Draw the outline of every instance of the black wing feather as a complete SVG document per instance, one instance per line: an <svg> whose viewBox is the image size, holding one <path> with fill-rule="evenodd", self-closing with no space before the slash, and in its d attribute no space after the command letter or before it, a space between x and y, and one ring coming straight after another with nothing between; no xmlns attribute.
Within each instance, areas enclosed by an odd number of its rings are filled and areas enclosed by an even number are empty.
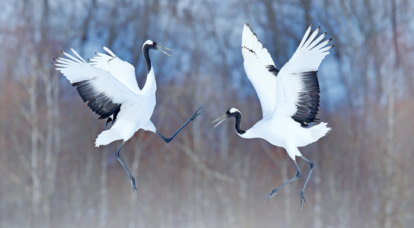
<svg viewBox="0 0 414 228"><path fill-rule="evenodd" d="M278 75L279 71L274 65L270 65L266 66L266 67L270 73L271 73L276 76Z"/></svg>
<svg viewBox="0 0 414 228"><path fill-rule="evenodd" d="M98 93L94 90L90 80L80 81L71 85L78 87L76 89L84 102L88 102L87 104L90 109L94 112L99 115L99 119L104 119L109 117L114 114L114 117L113 121L115 121L116 117L120 110L121 104L116 103L112 102L111 98L104 93Z"/></svg>
<svg viewBox="0 0 414 228"><path fill-rule="evenodd" d="M308 123L314 122L318 120L316 117L319 110L319 106L320 98L319 94L320 92L319 84L317 75L317 71L312 71L308 72L304 72L300 73L302 81L304 84L304 88L302 89L306 92L300 92L297 105L297 111L292 117L295 121L300 123L303 126L308 126L307 122Z"/></svg>

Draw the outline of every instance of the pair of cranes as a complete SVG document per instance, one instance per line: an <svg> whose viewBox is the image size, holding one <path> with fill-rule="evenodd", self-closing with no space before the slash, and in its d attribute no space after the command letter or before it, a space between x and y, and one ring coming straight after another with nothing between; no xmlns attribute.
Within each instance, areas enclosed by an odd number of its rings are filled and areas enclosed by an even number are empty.
<svg viewBox="0 0 414 228"><path fill-rule="evenodd" d="M242 53L244 60L244 68L259 97L264 118L247 130L240 129L242 114L237 108L230 108L225 114L213 122L218 122L215 127L227 119L235 117L235 129L238 135L243 138L262 138L273 145L285 148L288 154L293 160L297 170L297 175L274 190L263 200L268 201L275 195L280 188L302 176L295 158L300 157L310 164L310 171L300 194L301 209L306 201L304 191L315 165L302 155L298 149L316 141L327 134L331 129L323 122L312 127L308 124L317 121L316 117L319 107L319 85L317 76L318 68L321 62L333 46L327 46L331 39L322 41L325 37L325 33L316 38L320 28L316 29L311 35L311 25L307 30L298 48L289 61L278 71L270 55L246 22L243 29L242 38ZM108 54L97 53L94 58L90 59L91 63L86 62L75 50L71 49L75 56L62 52L67 58L56 58L55 68L62 73L78 91L79 95L92 111L99 115L99 119L107 119L107 124L112 122L112 127L102 132L95 141L95 147L106 145L117 140L124 140L115 155L129 176L132 189L137 192L135 180L122 160L119 155L124 144L140 129L154 132L168 144L188 124L193 121L201 114L201 106L179 130L170 138L164 137L150 120L156 103L156 84L154 72L149 55L151 49L160 51L168 55L167 51L173 51L149 40L143 44L142 50L146 61L148 73L145 85L140 91L135 76L135 68L127 62L123 61L107 48L102 47Z"/></svg>

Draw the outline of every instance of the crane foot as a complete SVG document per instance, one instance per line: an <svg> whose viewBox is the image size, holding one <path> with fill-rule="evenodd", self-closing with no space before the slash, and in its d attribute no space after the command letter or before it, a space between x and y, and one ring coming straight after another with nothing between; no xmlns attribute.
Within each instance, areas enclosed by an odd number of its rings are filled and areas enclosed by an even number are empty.
<svg viewBox="0 0 414 228"><path fill-rule="evenodd" d="M303 191L301 191L300 194L300 198L301 210L303 207L303 201L304 201L306 205L307 203L305 197L305 195Z"/></svg>
<svg viewBox="0 0 414 228"><path fill-rule="evenodd" d="M200 111L200 109L203 107L199 107L190 119L190 121L194 121L196 118L197 117L202 114Z"/></svg>
<svg viewBox="0 0 414 228"><path fill-rule="evenodd" d="M277 193L278 189L276 189L272 190L273 191L269 194L270 195L266 197L263 201L263 202L266 201L270 201L270 199L274 197Z"/></svg>
<svg viewBox="0 0 414 228"><path fill-rule="evenodd" d="M135 180L132 176L130 179L130 181L133 191L138 193L135 182Z"/></svg>

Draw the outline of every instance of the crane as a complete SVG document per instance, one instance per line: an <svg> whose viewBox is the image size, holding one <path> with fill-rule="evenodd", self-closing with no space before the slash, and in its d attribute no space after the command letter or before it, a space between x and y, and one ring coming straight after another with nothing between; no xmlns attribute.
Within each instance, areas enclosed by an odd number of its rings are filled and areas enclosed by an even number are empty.
<svg viewBox="0 0 414 228"><path fill-rule="evenodd" d="M149 55L149 50L158 50L169 56L171 56L165 50L172 51L172 50L162 46L151 40L147 40L142 47L143 54L145 58L148 71L146 82L142 90L138 86L135 76L135 68L129 63L122 60L109 49L105 47L102 48L110 55L98 53L87 63L76 51L71 48L71 50L75 56L62 52L66 58L59 57L55 59L56 70L60 71L70 82L77 90L79 94L88 107L99 116L99 119L107 119L106 125L112 122L112 127L100 133L95 142L96 147L108 144L117 140L124 140L115 154L116 158L121 164L129 176L130 181L133 191L137 192L135 179L121 159L119 154L126 141L127 141L140 129L153 132L160 136L167 143L171 142L178 133L188 124L201 114L200 108L192 115L188 121L169 138L164 137L156 128L150 119L153 113L156 103L156 89L157 89L154 71Z"/></svg>
<svg viewBox="0 0 414 228"><path fill-rule="evenodd" d="M304 191L314 168L314 164L300 153L297 147L303 147L317 141L332 129L322 122L313 126L308 125L317 120L316 116L319 109L320 89L317 74L320 63L334 46L326 46L332 39L321 41L325 38L326 32L315 39L319 32L320 26L311 34L311 25L307 30L297 49L289 61L278 71L268 51L264 47L250 27L248 23L245 23L242 35L242 53L244 61L244 68L259 98L262 110L263 118L247 130L240 129L242 114L237 108L231 108L223 115L212 123L218 122L215 127L227 119L235 117L235 130L240 137L248 139L255 138L261 138L276 146L285 148L288 154L295 164L297 171L297 175L273 190L263 201L268 201L276 195L279 189L302 176L295 157L300 157L310 165L310 171L303 187L299 195L301 208L303 208L303 200L306 204Z"/></svg>

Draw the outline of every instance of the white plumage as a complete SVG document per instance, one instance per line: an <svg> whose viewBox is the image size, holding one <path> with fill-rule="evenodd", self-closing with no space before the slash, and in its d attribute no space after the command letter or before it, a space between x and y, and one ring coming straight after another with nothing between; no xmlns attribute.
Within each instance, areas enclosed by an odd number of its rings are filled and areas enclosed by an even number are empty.
<svg viewBox="0 0 414 228"><path fill-rule="evenodd" d="M119 81L126 86L132 91L137 94L140 92L135 75L135 70L134 66L127 62L123 61L114 54L111 50L106 47L102 47L109 55L104 54L100 53L96 53L96 56L89 60L93 63L90 64L95 67L103 70L109 73Z"/></svg>
<svg viewBox="0 0 414 228"><path fill-rule="evenodd" d="M304 191L307 182L312 172L314 164L307 159L299 152L298 147L302 147L314 142L327 134L331 130L324 122L309 128L308 124L314 122L319 108L319 85L317 77L318 66L333 46L326 47L330 40L322 41L327 33L325 33L316 38L319 28L310 35L311 27L308 28L298 48L289 61L278 71L269 53L250 28L249 24L245 24L242 36L242 53L244 60L244 68L258 95L262 107L263 119L258 122L251 128L245 131L240 129L241 117L241 112L234 108L229 109L225 114L213 122L219 121L217 125L233 116L236 120L236 131L242 138L262 138L275 146L284 147L295 163L298 172L296 177L290 180L274 190L265 200L269 200L276 194L278 189L302 176L295 160L296 155L302 158L311 165L311 170L300 194L301 209L303 199L306 203Z"/></svg>
<svg viewBox="0 0 414 228"><path fill-rule="evenodd" d="M56 60L59 64L55 64L64 76L69 80L72 85L76 86L82 98L84 99L95 113L106 118L112 116L116 110L110 108L120 104L120 110L117 117L117 120L110 129L102 132L95 141L95 146L106 145L116 140L122 139L126 141L131 138L134 133L149 121L156 104L155 97L155 77L152 71L148 75L151 84L150 93L145 94L139 90L136 80L130 80L135 77L135 68L130 64L123 61L116 57L110 57L100 53L93 59L94 63L90 64L83 60L72 48L71 50L78 59L64 52L64 55L71 59L65 59L59 58ZM96 102L97 108L92 107ZM131 82L135 81L135 85Z"/></svg>
<svg viewBox="0 0 414 228"><path fill-rule="evenodd" d="M192 121L200 114L198 109L188 121L170 138L166 138L159 133L150 119L153 113L156 102L156 84L154 72L149 56L149 49L159 50L168 55L163 49L170 50L159 45L155 42L148 40L143 44L143 51L148 70L147 80L142 90L139 89L135 76L135 69L130 63L123 61L115 55L112 51L105 47L102 48L110 55L100 53L96 53L95 57L90 59L91 63L87 63L75 50L71 49L75 56L62 52L67 58L57 58L56 69L62 73L78 91L83 100L95 113L99 115L99 119L108 119L107 123L112 122L113 124L111 128L102 132L97 138L95 142L96 147L108 144L117 140L123 140L123 143L115 155L130 177L132 188L137 191L134 178L120 158L119 153L124 143L132 137L134 133L140 129L156 133L167 143L171 141L188 123Z"/></svg>

